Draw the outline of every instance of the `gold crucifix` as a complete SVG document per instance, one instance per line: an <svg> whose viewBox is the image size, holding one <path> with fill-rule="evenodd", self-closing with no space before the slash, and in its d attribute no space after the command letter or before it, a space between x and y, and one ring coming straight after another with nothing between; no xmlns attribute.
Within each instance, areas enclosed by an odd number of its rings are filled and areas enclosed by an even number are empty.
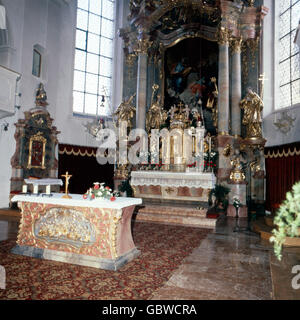
<svg viewBox="0 0 300 320"><path fill-rule="evenodd" d="M73 198L68 194L68 191L69 181L72 176L73 175L69 175L68 172L68 170L65 175L60 175L63 177L65 177L65 195L61 197L65 199L69 199Z"/></svg>

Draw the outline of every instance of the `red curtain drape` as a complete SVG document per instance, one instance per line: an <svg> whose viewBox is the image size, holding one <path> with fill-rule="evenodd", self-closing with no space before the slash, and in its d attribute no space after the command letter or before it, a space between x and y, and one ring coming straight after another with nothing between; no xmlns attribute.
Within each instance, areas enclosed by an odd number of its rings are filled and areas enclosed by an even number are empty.
<svg viewBox="0 0 300 320"><path fill-rule="evenodd" d="M300 180L300 142L291 144L285 145L275 147L265 148L266 172L266 209L273 211L276 206L281 203L286 199L286 193L291 190L293 185Z"/></svg>
<svg viewBox="0 0 300 320"><path fill-rule="evenodd" d="M97 162L96 155L97 148L78 146L63 144L59 144L59 156L58 161L59 167L58 171L59 177L67 171L73 176L70 180L69 191L71 193L84 194L91 186L92 188L94 182L103 182L111 188L113 189L114 183L113 184L114 168L114 164L109 164L101 165Z"/></svg>

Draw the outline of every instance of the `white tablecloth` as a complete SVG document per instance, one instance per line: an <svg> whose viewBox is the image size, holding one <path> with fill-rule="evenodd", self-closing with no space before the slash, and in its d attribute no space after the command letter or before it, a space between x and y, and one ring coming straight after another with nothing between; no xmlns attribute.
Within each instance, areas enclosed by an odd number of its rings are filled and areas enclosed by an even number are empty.
<svg viewBox="0 0 300 320"><path fill-rule="evenodd" d="M60 179L26 179L24 180L26 184L41 185L63 185L63 181Z"/></svg>
<svg viewBox="0 0 300 320"><path fill-rule="evenodd" d="M174 172L152 171L131 171L131 183L133 186L142 185L148 186L152 185L154 186L158 185L164 187L190 187L201 188L199 187L210 189L214 187L216 183L216 176L212 173L190 172L183 173L181 172Z"/></svg>
<svg viewBox="0 0 300 320"><path fill-rule="evenodd" d="M47 197L31 195L17 195L12 198L11 202L31 202L40 203L53 204L67 206L85 207L102 208L106 208L121 209L130 206L134 205L138 205L142 203L142 199L138 198L133 198L119 197L114 201L100 199L88 200L83 199L83 196L78 194L69 194L73 199L66 199L62 198L63 193L54 193L52 197Z"/></svg>

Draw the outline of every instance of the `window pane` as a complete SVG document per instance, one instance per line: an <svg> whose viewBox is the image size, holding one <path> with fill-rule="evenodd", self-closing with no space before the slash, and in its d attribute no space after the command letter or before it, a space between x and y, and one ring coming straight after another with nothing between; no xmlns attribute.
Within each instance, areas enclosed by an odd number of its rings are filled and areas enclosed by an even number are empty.
<svg viewBox="0 0 300 320"><path fill-rule="evenodd" d="M112 73L112 68L111 63L112 63L111 59L103 57L100 57L100 66L101 66L100 70L100 74L104 76L110 77Z"/></svg>
<svg viewBox="0 0 300 320"><path fill-rule="evenodd" d="M295 104L299 104L300 102L300 80L299 80L292 82L292 101L293 105Z"/></svg>
<svg viewBox="0 0 300 320"><path fill-rule="evenodd" d="M300 18L300 0L298 3L294 4L294 6L292 8L291 20L292 22L292 30L296 29L298 26Z"/></svg>
<svg viewBox="0 0 300 320"><path fill-rule="evenodd" d="M84 92L85 82L85 73L80 71L76 71L75 69L74 74L74 90L79 91L80 91Z"/></svg>
<svg viewBox="0 0 300 320"><path fill-rule="evenodd" d="M103 115L108 114L107 107L108 109L111 94L112 72L113 40L114 34L114 14L115 0L77 0L77 7L76 47L75 52L73 88L74 98L74 104L73 108L74 112L86 113L92 115L97 113ZM105 96L105 101L102 101L102 96Z"/></svg>
<svg viewBox="0 0 300 320"><path fill-rule="evenodd" d="M107 114L112 113L111 107L109 101L109 97L105 96L105 100L106 101L102 102L102 96L99 96L98 109L98 115L109 115Z"/></svg>
<svg viewBox="0 0 300 320"><path fill-rule="evenodd" d="M89 32L96 33L96 34L100 34L100 17L93 14L90 14L89 17Z"/></svg>
<svg viewBox="0 0 300 320"><path fill-rule="evenodd" d="M86 71L92 73L98 74L99 64L99 57L96 55L88 53L87 56L87 64Z"/></svg>
<svg viewBox="0 0 300 320"><path fill-rule="evenodd" d="M111 95L111 78L100 76L99 79L99 94L110 95Z"/></svg>
<svg viewBox="0 0 300 320"><path fill-rule="evenodd" d="M85 94L85 108L84 112L90 114L96 114L97 110L97 95Z"/></svg>
<svg viewBox="0 0 300 320"><path fill-rule="evenodd" d="M280 4L280 13L282 13L289 8L290 4L290 0L279 0Z"/></svg>
<svg viewBox="0 0 300 320"><path fill-rule="evenodd" d="M291 47L292 45L291 51L291 55L293 55L299 52L299 47L295 42L294 44L294 40L296 35L296 30L294 30L291 35Z"/></svg>
<svg viewBox="0 0 300 320"><path fill-rule="evenodd" d="M80 70L81 70L85 71L86 55L86 53L80 50L76 50L75 55L75 69Z"/></svg>
<svg viewBox="0 0 300 320"><path fill-rule="evenodd" d="M77 3L78 8L79 8L83 9L88 10L88 8L89 0L78 0L78 5Z"/></svg>
<svg viewBox="0 0 300 320"><path fill-rule="evenodd" d="M290 90L290 86L289 84L280 88L280 107L282 107L282 108L291 106L291 97Z"/></svg>
<svg viewBox="0 0 300 320"><path fill-rule="evenodd" d="M73 111L76 112L80 112L80 113L84 112L84 94L80 92L73 91Z"/></svg>
<svg viewBox="0 0 300 320"><path fill-rule="evenodd" d="M280 40L280 58L279 56L280 61L287 59L289 56L290 58L290 35L286 35L285 37Z"/></svg>
<svg viewBox="0 0 300 320"><path fill-rule="evenodd" d="M92 53L99 54L100 37L96 35L89 33L88 36L88 45L87 50Z"/></svg>
<svg viewBox="0 0 300 320"><path fill-rule="evenodd" d="M102 16L111 20L113 20L114 16L114 5L111 1L107 0L103 0L103 5Z"/></svg>
<svg viewBox="0 0 300 320"><path fill-rule="evenodd" d="M112 58L112 53L113 41L109 39L102 37L101 38L101 47L100 54L104 56Z"/></svg>
<svg viewBox="0 0 300 320"><path fill-rule="evenodd" d="M101 0L90 0L90 12L92 12L98 15L101 15Z"/></svg>
<svg viewBox="0 0 300 320"><path fill-rule="evenodd" d="M77 28L85 30L87 30L88 22L88 13L85 11L78 9L77 12Z"/></svg>
<svg viewBox="0 0 300 320"><path fill-rule="evenodd" d="M300 59L299 54L297 55L292 57L291 60L292 76L292 80L295 80L300 79L300 61L299 63Z"/></svg>
<svg viewBox="0 0 300 320"><path fill-rule="evenodd" d="M81 48L79 49L85 50L86 48L86 32L82 31L77 29L76 34L76 48Z"/></svg>
<svg viewBox="0 0 300 320"><path fill-rule="evenodd" d="M98 86L98 77L97 75L89 74L87 72L86 77L86 92L90 93L97 94Z"/></svg>
<svg viewBox="0 0 300 320"><path fill-rule="evenodd" d="M113 22L109 20L103 18L102 20L101 33L104 36L112 39L114 34Z"/></svg>
<svg viewBox="0 0 300 320"><path fill-rule="evenodd" d="M286 83L290 82L290 59L289 59L286 61L281 63L280 66L280 85L286 84Z"/></svg>

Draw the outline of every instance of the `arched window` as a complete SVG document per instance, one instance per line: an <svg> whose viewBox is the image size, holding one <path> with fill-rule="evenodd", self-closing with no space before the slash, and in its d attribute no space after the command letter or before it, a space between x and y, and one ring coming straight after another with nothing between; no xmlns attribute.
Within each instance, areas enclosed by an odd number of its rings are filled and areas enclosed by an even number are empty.
<svg viewBox="0 0 300 320"><path fill-rule="evenodd" d="M278 19L279 27L279 90L279 102L278 107L281 108L294 106L300 103L300 67L299 46L294 42L300 18L300 0L279 0L279 21Z"/></svg>
<svg viewBox="0 0 300 320"><path fill-rule="evenodd" d="M73 113L87 115L108 115L112 81L113 49L115 0L78 0L77 9L77 20L76 35L75 54L74 75L73 98Z"/></svg>

